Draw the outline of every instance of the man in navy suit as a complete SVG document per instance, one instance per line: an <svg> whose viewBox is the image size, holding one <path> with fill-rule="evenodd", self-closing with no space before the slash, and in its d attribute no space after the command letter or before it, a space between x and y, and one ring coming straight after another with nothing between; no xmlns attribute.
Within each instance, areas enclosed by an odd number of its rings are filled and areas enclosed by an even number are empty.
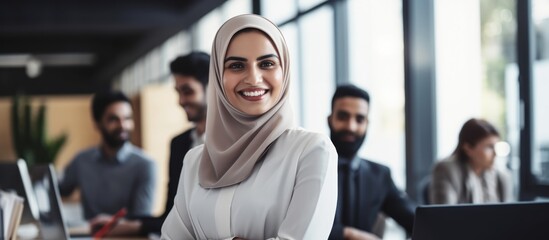
<svg viewBox="0 0 549 240"><path fill-rule="evenodd" d="M338 87L332 99L332 112L328 118L332 141L339 155L338 166L338 202L336 215L333 227L329 239L380 239L372 232L380 211L392 218L411 235L414 219L415 205L402 191L398 190L393 181L388 167L371 161L359 158L357 153L365 139L369 120L368 119L370 98L367 92L353 85L344 85Z"/></svg>

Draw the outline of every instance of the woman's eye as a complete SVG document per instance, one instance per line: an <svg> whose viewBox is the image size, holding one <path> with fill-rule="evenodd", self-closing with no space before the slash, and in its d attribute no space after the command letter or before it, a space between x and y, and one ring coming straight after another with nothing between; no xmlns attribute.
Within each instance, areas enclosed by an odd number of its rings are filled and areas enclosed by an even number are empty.
<svg viewBox="0 0 549 240"><path fill-rule="evenodd" d="M234 69L236 70L244 68L244 65L241 63L232 63L228 65L229 70L230 69Z"/></svg>
<svg viewBox="0 0 549 240"><path fill-rule="evenodd" d="M260 65L262 68L267 68L271 67L275 65L273 62L269 61L263 61L265 62L261 62Z"/></svg>

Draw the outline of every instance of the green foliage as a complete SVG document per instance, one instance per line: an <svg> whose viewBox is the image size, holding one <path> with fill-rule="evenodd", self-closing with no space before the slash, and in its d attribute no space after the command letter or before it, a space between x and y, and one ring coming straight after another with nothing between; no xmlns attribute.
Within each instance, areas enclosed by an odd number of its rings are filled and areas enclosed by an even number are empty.
<svg viewBox="0 0 549 240"><path fill-rule="evenodd" d="M483 100L482 111L485 117L495 124L504 140L507 136L506 102L505 73L508 64L516 62L516 52L515 48L516 30L516 0L480 0L481 28L482 59L484 68L483 91Z"/></svg>
<svg viewBox="0 0 549 240"><path fill-rule="evenodd" d="M47 138L46 125L46 107L43 103L39 106L37 111L34 112L28 98L20 95L15 95L12 99L11 119L12 127L12 134L14 146L17 156L27 161L28 165L41 164L46 164L53 163L57 155L67 139L67 135L63 134L52 139L51 140Z"/></svg>

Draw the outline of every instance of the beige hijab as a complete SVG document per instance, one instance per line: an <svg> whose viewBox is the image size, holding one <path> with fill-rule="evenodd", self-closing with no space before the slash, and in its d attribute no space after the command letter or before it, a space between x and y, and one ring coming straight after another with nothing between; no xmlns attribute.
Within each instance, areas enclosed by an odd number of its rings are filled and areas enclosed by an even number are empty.
<svg viewBox="0 0 549 240"><path fill-rule="evenodd" d="M293 126L293 117L289 102L289 53L284 39L279 29L270 21L257 15L247 14L234 17L225 22L217 32L212 48L209 77L207 118L206 123L206 139L199 169L199 181L201 186L205 188L218 188L238 184L250 176L256 163L262 159L267 152L270 145L286 130ZM283 88L281 92L281 97L273 107L265 113L259 116L251 116L236 109L228 102L223 85L224 60L230 42L233 36L239 31L248 28L258 29L268 35L278 53L283 73Z"/></svg>

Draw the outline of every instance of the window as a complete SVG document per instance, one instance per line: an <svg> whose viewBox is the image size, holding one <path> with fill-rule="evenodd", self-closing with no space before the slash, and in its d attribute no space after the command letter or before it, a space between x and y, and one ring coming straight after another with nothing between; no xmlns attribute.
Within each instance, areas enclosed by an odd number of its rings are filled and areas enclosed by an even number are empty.
<svg viewBox="0 0 549 240"><path fill-rule="evenodd" d="M275 1L269 0L261 0L261 11L262 15L277 24L284 22L296 16L297 12L296 1L294 0L279 0Z"/></svg>
<svg viewBox="0 0 549 240"><path fill-rule="evenodd" d="M299 9L302 11L305 11L323 2L325 0L298 0L299 5Z"/></svg>
<svg viewBox="0 0 549 240"><path fill-rule="evenodd" d="M516 77L505 76L510 73L515 61L514 50L515 29L514 12L514 1L481 0L479 1L435 1L436 76L437 106L437 159L450 156L457 145L459 132L463 124L470 118L483 118L495 125L501 135L503 141L518 143L518 123L516 115L510 115L518 106L518 88ZM505 155L497 159L497 165L508 165L510 160ZM517 157L518 146L514 145L513 152Z"/></svg>
<svg viewBox="0 0 549 240"><path fill-rule="evenodd" d="M348 13L349 71L349 82L369 92L371 99L369 117L369 125L366 139L358 155L367 159L378 162L389 167L394 181L398 188L403 190L406 188L405 161L404 97L404 66L402 8L402 2L398 0L370 1L355 0L349 0L347 8ZM405 239L405 233L403 229L390 219L387 223L384 239Z"/></svg>
<svg viewBox="0 0 549 240"><path fill-rule="evenodd" d="M283 33L289 49L290 53L291 76L290 91L290 100L294 114L296 124L302 125L302 120L301 113L303 108L301 99L302 83L299 78L300 74L299 62L300 56L298 50L300 49L298 45L299 43L298 41L299 37L297 28L296 24L293 22L280 27Z"/></svg>
<svg viewBox="0 0 549 240"><path fill-rule="evenodd" d="M546 125L549 121L549 96L546 91L549 90L549 0L534 0L532 3L532 19L534 26L535 37L534 52L532 87L532 94L533 128L532 132L533 136L531 171L542 184L549 184L549 126Z"/></svg>
<svg viewBox="0 0 549 240"><path fill-rule="evenodd" d="M520 200L533 200L540 197L549 197L549 184L547 172L547 150L548 130L543 121L549 120L547 113L548 99L543 89L548 89L547 78L549 74L547 61L547 41L548 37L547 22L549 15L547 8L549 0L533 0L531 1L516 1L517 31L517 67L514 75L519 77L519 86L520 106L519 110L520 122Z"/></svg>
<svg viewBox="0 0 549 240"><path fill-rule="evenodd" d="M301 33L300 71L302 72L302 89L301 93L303 94L302 100L305 107L301 110L301 116L303 120L303 127L311 130L328 134L329 132L326 119L330 113L331 97L335 91L334 64L333 9L326 5L302 17L299 21Z"/></svg>
<svg viewBox="0 0 549 240"><path fill-rule="evenodd" d="M235 16L248 13L251 13L251 2L248 0L235 0L231 1L227 1L221 6L215 9L200 19L197 23L193 25L193 49L200 50L210 54L212 48L213 40L217 31L225 21Z"/></svg>
<svg viewBox="0 0 549 240"><path fill-rule="evenodd" d="M352 0L348 1L349 30L349 54L350 82L368 91L371 97L370 122L365 143L361 149L359 155L390 167L395 184L401 189L405 189L405 153L404 130L404 76L402 6L400 0L373 1Z"/></svg>

